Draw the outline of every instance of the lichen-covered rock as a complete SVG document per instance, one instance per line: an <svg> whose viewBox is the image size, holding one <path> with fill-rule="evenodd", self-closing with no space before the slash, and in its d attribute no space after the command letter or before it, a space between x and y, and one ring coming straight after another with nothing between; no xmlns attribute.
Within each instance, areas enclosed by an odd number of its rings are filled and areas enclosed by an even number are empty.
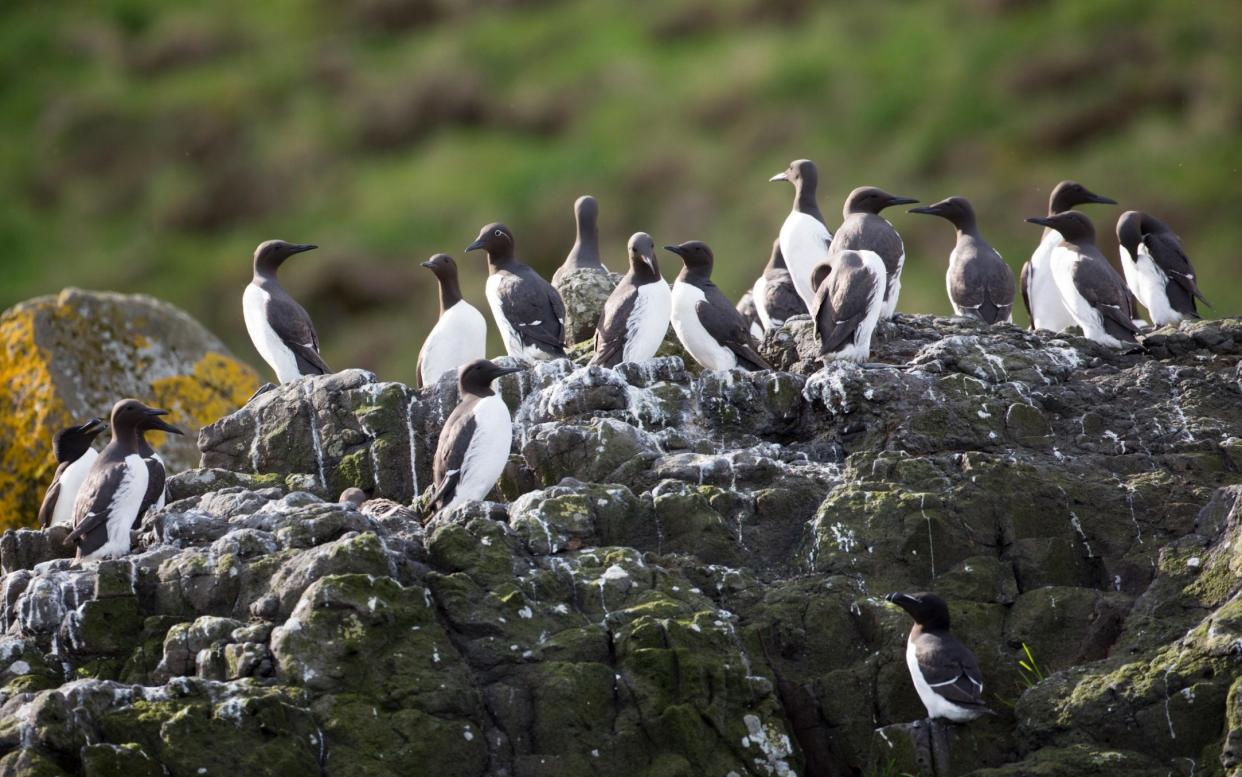
<svg viewBox="0 0 1242 777"><path fill-rule="evenodd" d="M156 433L150 437L174 472L194 465L198 461L193 439L195 430L234 410L259 386L255 370L232 357L222 343L187 314L169 304L146 296L86 291L70 288L57 295L35 298L7 310L0 317L0 528L33 525L44 492L56 468L51 445L54 432L95 415L107 419L114 401L131 396L170 411L168 420L188 433L184 438Z"/></svg>
<svg viewBox="0 0 1242 777"><path fill-rule="evenodd" d="M607 299L621 279L621 274L590 267L557 273L556 287L565 305L565 330L567 345L592 339Z"/></svg>

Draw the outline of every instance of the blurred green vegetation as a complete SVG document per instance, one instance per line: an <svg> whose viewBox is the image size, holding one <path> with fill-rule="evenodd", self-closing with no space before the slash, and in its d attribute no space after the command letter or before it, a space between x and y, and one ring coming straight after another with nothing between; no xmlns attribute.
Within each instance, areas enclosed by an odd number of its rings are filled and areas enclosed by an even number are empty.
<svg viewBox="0 0 1242 777"><path fill-rule="evenodd" d="M1023 217L1043 213L1049 188L1067 176L1172 223L1182 234L1217 316L1242 311L1238 172L1242 162L1242 7L1235 1L1114 0L815 3L808 0L634 0L469 2L465 0L344 0L187 3L164 0L10 3L0 10L0 228L4 270L0 306L68 285L152 293L176 302L200 318L246 359L260 362L245 337L240 302L254 245L270 237L317 242L322 250L292 259L281 277L317 320L329 365L368 367L391 379L412 380L417 351L437 312L432 277L417 264L438 250L458 258L467 296L482 307L483 257L460 253L484 222L501 219L515 230L521 255L549 276L573 242L571 203L582 192L599 197L606 263L621 270L627 235L645 229L660 243L702 238L716 248L718 283L736 299L760 271L792 198L790 186L766 182L793 158L809 156L821 167L820 205L833 223L848 190L864 183L931 201L956 193L974 200L986 235L1017 271L1040 235ZM897 211L888 215L905 236L908 256L900 310L948 313L942 278L953 237L946 223ZM1091 206L1105 252L1115 256L1115 208ZM679 264L668 254L661 258L670 281Z"/></svg>

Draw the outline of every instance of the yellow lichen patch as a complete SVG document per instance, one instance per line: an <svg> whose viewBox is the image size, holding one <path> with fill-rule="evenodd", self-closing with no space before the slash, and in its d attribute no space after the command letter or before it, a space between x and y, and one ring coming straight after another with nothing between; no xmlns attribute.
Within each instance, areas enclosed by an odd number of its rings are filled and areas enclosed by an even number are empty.
<svg viewBox="0 0 1242 777"><path fill-rule="evenodd" d="M152 381L152 401L157 406L170 411L168 421L192 437L197 434L198 429L213 422L233 411L249 398L259 385L258 375L252 368L223 354L209 352L195 364L192 374L166 377ZM152 433L147 437L155 447L167 436L162 433Z"/></svg>

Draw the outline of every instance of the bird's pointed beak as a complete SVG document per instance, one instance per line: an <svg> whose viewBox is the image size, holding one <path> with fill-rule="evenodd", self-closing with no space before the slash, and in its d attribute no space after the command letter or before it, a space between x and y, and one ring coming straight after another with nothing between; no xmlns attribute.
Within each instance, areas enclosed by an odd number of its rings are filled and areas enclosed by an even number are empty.
<svg viewBox="0 0 1242 777"><path fill-rule="evenodd" d="M153 408L148 408L146 412L149 418L143 428L150 430L162 431L179 435L185 435L181 430L164 421L159 417L169 414L168 410Z"/></svg>
<svg viewBox="0 0 1242 777"><path fill-rule="evenodd" d="M317 249L318 246L314 244L295 244L290 247L290 253L293 254L300 253Z"/></svg>
<svg viewBox="0 0 1242 777"><path fill-rule="evenodd" d="M917 198L904 197L892 197L889 202L890 206L894 205L913 204L920 202Z"/></svg>
<svg viewBox="0 0 1242 777"><path fill-rule="evenodd" d="M644 264L655 274L659 275L656 263L656 257L652 254L644 254L639 257Z"/></svg>
<svg viewBox="0 0 1242 777"><path fill-rule="evenodd" d="M935 206L924 206L913 208L908 210L908 213L915 214L937 215L937 210Z"/></svg>
<svg viewBox="0 0 1242 777"><path fill-rule="evenodd" d="M1109 197L1093 193L1089 193L1088 201L1092 203L1105 204L1118 204L1116 200Z"/></svg>
<svg viewBox="0 0 1242 777"><path fill-rule="evenodd" d="M914 601L914 598L905 593L895 592L885 596L885 600L899 606L903 606L903 603L910 603Z"/></svg>
<svg viewBox="0 0 1242 777"><path fill-rule="evenodd" d="M469 252L474 251L480 249L484 247L486 242L485 238L481 237L470 244L465 248L465 252Z"/></svg>
<svg viewBox="0 0 1242 777"><path fill-rule="evenodd" d="M788 180L788 172L786 171L777 174L769 178L769 182L786 181Z"/></svg>
<svg viewBox="0 0 1242 777"><path fill-rule="evenodd" d="M684 256L682 249L678 246L674 245L666 245L663 249L679 256Z"/></svg>
<svg viewBox="0 0 1242 777"><path fill-rule="evenodd" d="M1051 226L1047 217L1030 217L1024 220L1029 223L1045 226Z"/></svg>
<svg viewBox="0 0 1242 777"><path fill-rule="evenodd" d="M526 367L498 367L495 372L492 379L494 380L500 377L507 375L525 371Z"/></svg>
<svg viewBox="0 0 1242 777"><path fill-rule="evenodd" d="M421 266L428 269L432 268L432 262L429 260L420 263Z"/></svg>
<svg viewBox="0 0 1242 777"><path fill-rule="evenodd" d="M89 434L96 434L104 430L107 426L106 422L98 418L91 418L84 427L84 431Z"/></svg>

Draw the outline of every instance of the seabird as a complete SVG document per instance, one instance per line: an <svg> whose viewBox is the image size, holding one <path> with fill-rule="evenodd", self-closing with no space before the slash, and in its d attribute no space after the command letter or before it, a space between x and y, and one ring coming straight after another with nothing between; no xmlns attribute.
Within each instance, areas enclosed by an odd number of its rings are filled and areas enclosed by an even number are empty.
<svg viewBox="0 0 1242 777"><path fill-rule="evenodd" d="M149 509L160 509L165 505L166 497L166 464L146 439L145 429L138 432L138 451L148 471L148 481L146 491L133 525L133 529L138 529L143 518ZM179 435L183 433L172 426L165 425L161 428L165 431L171 431Z"/></svg>
<svg viewBox="0 0 1242 777"><path fill-rule="evenodd" d="M707 369L726 370L738 367L749 370L771 370L771 366L755 349L746 321L711 279L714 258L709 246L697 240L669 246L664 249L681 256L685 265L673 284L671 321L678 338L694 359Z"/></svg>
<svg viewBox="0 0 1242 777"><path fill-rule="evenodd" d="M822 361L840 359L862 363L869 359L872 334L881 315L886 277L886 269L878 254L871 250L834 252L831 262L818 266L812 279L817 283L816 297L811 313L816 333L820 340Z"/></svg>
<svg viewBox="0 0 1242 777"><path fill-rule="evenodd" d="M276 374L279 382L286 383L304 375L318 375L331 373L319 354L319 339L308 314L284 289L277 280L277 270L286 259L295 254L315 249L313 244L293 244L278 240L269 240L259 245L254 252L253 276L243 295L243 310L246 327L255 348Z"/></svg>
<svg viewBox="0 0 1242 777"><path fill-rule="evenodd" d="M583 195L574 202L574 210L576 229L576 236L574 244L562 265L555 272L552 279L552 285L558 288L566 274L581 269L587 269L608 272L600 257L599 248L598 215L598 202L593 196Z"/></svg>
<svg viewBox="0 0 1242 777"><path fill-rule="evenodd" d="M488 360L482 359L467 363L459 369L460 400L441 429L433 464L433 484L428 496L428 504L433 512L467 501L484 499L496 484L506 464L512 444L512 424L509 410L501 398L491 388L492 381L504 375L520 371L520 368L503 368Z"/></svg>
<svg viewBox="0 0 1242 777"><path fill-rule="evenodd" d="M160 430L178 434L182 433L161 419L168 411L149 407L134 399L126 399L115 403L111 416L112 439L92 465L75 501L74 512L74 530L65 538L65 545L78 544L78 560L124 556L131 550L130 533L147 493L149 470L140 453L139 438L144 430Z"/></svg>
<svg viewBox="0 0 1242 777"><path fill-rule="evenodd" d="M957 242L949 257L946 285L950 301L957 315L977 318L989 324L1012 321L1012 308L1015 294L1013 273L998 252L984 240L979 231L974 211L969 201L961 197L951 197L932 205L912 209L908 212L939 216L953 224L957 231Z"/></svg>
<svg viewBox="0 0 1242 777"><path fill-rule="evenodd" d="M418 386L422 387L434 384L447 372L455 371L461 364L486 357L486 321L480 312L461 297L457 266L450 256L440 252L421 264L430 270L438 280L440 308L438 321L428 335L419 353L417 368Z"/></svg>
<svg viewBox="0 0 1242 777"><path fill-rule="evenodd" d="M662 278L655 253L654 241L647 233L637 232L628 240L629 269L607 300L595 333L595 352L590 364L611 367L621 362L641 362L653 358L665 337L670 321L672 303L669 285Z"/></svg>
<svg viewBox="0 0 1242 777"><path fill-rule="evenodd" d="M1127 210L1119 219L1116 228L1124 276L1129 289L1148 311L1155 326L1175 324L1185 318L1199 318L1195 299L1210 305L1197 287L1194 270L1183 248L1180 237L1165 224L1146 213Z"/></svg>
<svg viewBox="0 0 1242 777"><path fill-rule="evenodd" d="M486 285L486 294L492 314L510 356L527 361L565 358L564 343L565 307L559 293L530 267L516 258L514 235L504 224L492 223L483 227L476 240L466 248L466 252L483 249L487 252L489 275Z"/></svg>
<svg viewBox="0 0 1242 777"><path fill-rule="evenodd" d="M1063 240L1054 249L1050 258L1050 271L1065 307L1088 339L1113 347L1121 347L1138 342L1134 336L1139 330L1135 324L1130 295L1121 276L1116 272L1095 244L1095 231L1091 220L1080 212L1071 210L1051 216L1027 218L1028 222L1042 225L1057 231Z"/></svg>
<svg viewBox="0 0 1242 777"><path fill-rule="evenodd" d="M909 613L915 622L907 638L906 661L914 686L931 719L940 718L959 723L967 722L992 713L983 702L983 682L977 659L950 631L950 615L946 602L936 594L924 593L891 593L885 599Z"/></svg>
<svg viewBox="0 0 1242 777"><path fill-rule="evenodd" d="M761 340L764 333L762 324L759 319L754 300L752 290L747 290L740 298L735 307L742 316L746 323L750 334L757 341Z"/></svg>
<svg viewBox="0 0 1242 777"><path fill-rule="evenodd" d="M875 187L860 187L852 191L846 199L843 209L844 221L832 240L831 251L856 250L872 251L880 257L886 269L886 284L880 316L886 320L892 317L897 306L905 257L904 246L900 236L892 224L879 215L886 208L897 205L918 203L917 199L893 195Z"/></svg>
<svg viewBox="0 0 1242 777"><path fill-rule="evenodd" d="M787 170L771 177L769 181L788 181L795 186L795 195L792 209L781 228L778 240L782 254L797 292L807 310L811 307L816 292L810 281L815 267L828 260L828 246L833 237L817 204L816 193L818 178L817 168L811 160L802 159L791 162Z"/></svg>
<svg viewBox="0 0 1242 777"><path fill-rule="evenodd" d="M786 319L795 315L808 313L808 309L798 292L783 256L779 238L773 243L771 255L762 274L755 282L751 291L757 315L764 331L780 328Z"/></svg>
<svg viewBox="0 0 1242 777"><path fill-rule="evenodd" d="M1023 265L1020 274L1020 286L1024 302L1030 316L1030 329L1041 329L1058 331L1075 324L1074 319L1063 303L1051 270L1051 256L1054 250L1061 242L1061 236L1051 229L1045 229L1040 242L1030 260ZM1050 194L1047 216L1052 216L1072 209L1078 205L1091 203L1116 204L1116 200L1093 193L1077 182L1067 180L1059 183Z"/></svg>
<svg viewBox="0 0 1242 777"><path fill-rule="evenodd" d="M55 525L72 526L74 504L77 494L98 454L91 446L94 439L107 426L101 419L93 418L86 423L62 429L53 435L53 449L58 465L52 482L45 494L38 516L40 526L44 528Z"/></svg>

